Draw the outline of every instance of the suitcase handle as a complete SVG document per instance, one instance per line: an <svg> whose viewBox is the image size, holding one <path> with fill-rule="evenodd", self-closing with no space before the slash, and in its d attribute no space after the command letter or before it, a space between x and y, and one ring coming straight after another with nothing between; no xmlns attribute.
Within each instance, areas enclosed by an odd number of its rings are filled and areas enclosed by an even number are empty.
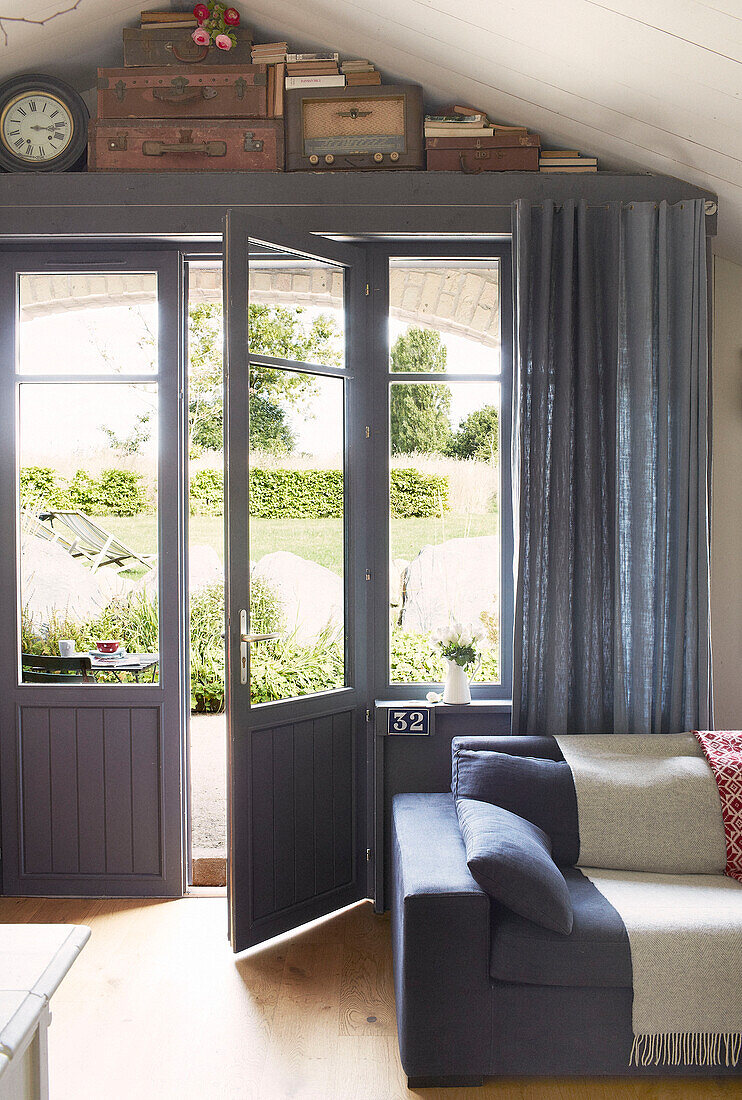
<svg viewBox="0 0 742 1100"><path fill-rule="evenodd" d="M218 90L213 88L193 86L189 87L179 86L169 88L153 88L153 97L158 100L168 103L176 103L187 102L197 99L210 99L215 98L218 94Z"/></svg>
<svg viewBox="0 0 742 1100"><path fill-rule="evenodd" d="M178 61L185 63L200 63L208 56L209 46L201 47L196 56L184 56L179 53L178 48L175 44L170 42L165 45L166 49L170 50Z"/></svg>
<svg viewBox="0 0 742 1100"><path fill-rule="evenodd" d="M144 141L142 145L142 152L144 156L160 156L166 154L194 154L205 155L209 157L221 157L226 155L227 143L223 141L215 141L198 143L184 142L170 144L158 141Z"/></svg>

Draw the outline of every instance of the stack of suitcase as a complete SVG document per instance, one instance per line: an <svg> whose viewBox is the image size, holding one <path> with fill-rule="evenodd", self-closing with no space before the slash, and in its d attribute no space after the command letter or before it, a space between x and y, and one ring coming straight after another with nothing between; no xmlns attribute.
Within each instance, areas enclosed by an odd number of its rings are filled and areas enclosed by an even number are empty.
<svg viewBox="0 0 742 1100"><path fill-rule="evenodd" d="M159 28L124 30L124 68L98 70L98 116L90 125L88 168L92 171L227 171L284 170L284 121L276 113L275 97L268 95L268 65L252 65L250 32L240 27L237 45L227 52L196 47L188 30Z"/></svg>

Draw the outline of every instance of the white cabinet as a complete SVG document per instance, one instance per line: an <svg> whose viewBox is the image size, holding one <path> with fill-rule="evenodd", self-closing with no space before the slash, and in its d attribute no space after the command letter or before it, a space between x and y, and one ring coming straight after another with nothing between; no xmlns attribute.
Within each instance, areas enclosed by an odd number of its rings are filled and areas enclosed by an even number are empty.
<svg viewBox="0 0 742 1100"><path fill-rule="evenodd" d="M49 1001L90 936L88 927L71 925L0 925L0 1100L48 1100L49 1094L47 1049L47 1031L51 1018Z"/></svg>

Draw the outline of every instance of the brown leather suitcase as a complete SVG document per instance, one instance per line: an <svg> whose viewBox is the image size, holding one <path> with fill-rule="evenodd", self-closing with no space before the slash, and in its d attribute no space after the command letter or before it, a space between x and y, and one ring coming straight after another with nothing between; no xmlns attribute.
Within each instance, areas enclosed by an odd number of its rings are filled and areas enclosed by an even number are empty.
<svg viewBox="0 0 742 1100"><path fill-rule="evenodd" d="M539 171L539 150L537 146L531 147L513 146L499 147L487 144L489 138L473 139L458 139L451 148L434 147L431 142L442 140L453 143L455 139L440 139L428 138L426 150L428 171L437 171L461 172L475 174L485 171ZM462 141L467 141L467 146L462 145Z"/></svg>
<svg viewBox="0 0 742 1100"><path fill-rule="evenodd" d="M504 148L540 147L540 135L535 133L515 134L507 132L500 132L491 136L481 137L468 137L464 136L448 137L426 137L426 148L431 149L461 149Z"/></svg>
<svg viewBox="0 0 742 1100"><path fill-rule="evenodd" d="M172 67L152 66L133 68L98 68L98 118L263 118L267 117L267 65L220 65L203 64L184 67L175 72Z"/></svg>
<svg viewBox="0 0 742 1100"><path fill-rule="evenodd" d="M89 137L88 171L150 172L155 171L282 171L284 163L283 120L212 120L190 119L168 120L120 120L98 119L90 122Z"/></svg>
<svg viewBox="0 0 742 1100"><path fill-rule="evenodd" d="M153 66L177 66L203 63L223 65L251 64L252 33L249 28L241 26L235 30L237 43L230 51L223 51L214 46L206 47L197 46L192 39L192 30L188 28L172 28L156 25L151 27L123 29L123 64L128 67Z"/></svg>
<svg viewBox="0 0 742 1100"><path fill-rule="evenodd" d="M423 167L421 87L413 85L388 85L333 88L312 88L287 91L285 101L287 146L286 161L287 171L329 169L418 169Z"/></svg>

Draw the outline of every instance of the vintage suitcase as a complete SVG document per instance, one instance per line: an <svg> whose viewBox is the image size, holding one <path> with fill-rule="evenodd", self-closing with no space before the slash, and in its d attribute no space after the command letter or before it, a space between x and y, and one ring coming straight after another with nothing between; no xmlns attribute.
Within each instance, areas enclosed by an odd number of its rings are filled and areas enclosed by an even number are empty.
<svg viewBox="0 0 742 1100"><path fill-rule="evenodd" d="M285 101L287 146L286 165L288 171L322 169L418 169L423 167L422 100L420 87L412 85L346 87L288 90Z"/></svg>
<svg viewBox="0 0 742 1100"><path fill-rule="evenodd" d="M123 64L128 67L153 66L177 66L208 62L210 64L247 65L251 63L252 34L249 28L241 26L235 30L237 44L230 51L223 51L215 47L199 47L193 41L191 28L169 28L165 26L156 25L151 27L123 29Z"/></svg>
<svg viewBox="0 0 742 1100"><path fill-rule="evenodd" d="M487 171L539 171L539 135L522 135L520 139L509 135L496 135L492 137L472 138L461 137L441 138L427 138L426 143L427 170L432 171L458 171L471 174ZM524 144L523 138L535 139L535 143Z"/></svg>
<svg viewBox="0 0 742 1100"><path fill-rule="evenodd" d="M98 119L90 122L89 139L88 170L133 172L144 171L282 171L284 162L283 120L210 120L192 119L139 121Z"/></svg>
<svg viewBox="0 0 742 1100"><path fill-rule="evenodd" d="M98 69L98 118L267 118L267 65L216 65L205 64L181 68L175 72L172 67L104 68Z"/></svg>

